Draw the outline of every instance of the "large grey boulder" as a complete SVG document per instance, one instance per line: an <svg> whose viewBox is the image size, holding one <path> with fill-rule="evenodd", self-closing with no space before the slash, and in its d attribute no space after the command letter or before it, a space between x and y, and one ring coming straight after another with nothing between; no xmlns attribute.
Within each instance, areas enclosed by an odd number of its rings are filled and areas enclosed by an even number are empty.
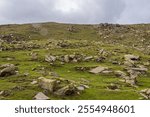
<svg viewBox="0 0 150 117"><path fill-rule="evenodd" d="M5 64L1 66L0 67L0 77L10 76L11 75L15 75L17 72L18 68L13 64Z"/></svg>

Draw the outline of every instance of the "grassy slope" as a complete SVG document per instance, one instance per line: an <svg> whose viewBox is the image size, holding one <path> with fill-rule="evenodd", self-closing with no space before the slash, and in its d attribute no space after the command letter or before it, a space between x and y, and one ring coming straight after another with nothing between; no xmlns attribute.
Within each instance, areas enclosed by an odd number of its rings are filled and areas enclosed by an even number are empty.
<svg viewBox="0 0 150 117"><path fill-rule="evenodd" d="M125 26L121 31L123 32L112 32L112 31L108 34L109 38L104 38L107 32L102 29L98 29L91 25L73 25L77 31L73 33L68 31L67 32L68 24L49 23L45 23L37 26L29 24L21 25L12 25L0 26L0 34L12 34L10 33L20 34L31 37L29 40L27 37L27 42L33 42L44 46L40 49L25 50L5 51L0 52L0 64L9 63L17 64L19 68L19 75L1 78L0 79L0 90L12 90L12 95L5 97L6 98L1 97L1 99L32 99L36 93L43 90L36 85L31 85L32 80L36 79L43 75L42 70L33 71L33 67L34 68L46 67L48 73L50 71L55 72L61 77L68 79L74 80L80 82L82 78L89 80L90 89L88 89L79 96L66 97L62 98L49 95L51 99L139 99L139 95L136 91L146 88L150 88L150 70L145 76L141 76L138 78L139 84L139 88L134 88L128 85L121 82L119 77L118 78L113 75L94 75L87 72L81 72L74 69L75 66L95 66L100 65L109 67L115 70L122 70L124 67L117 65L113 65L109 60L114 60L123 61L123 56L130 53L136 55L140 55L142 59L141 62L145 62L150 60L150 56L144 52L150 51L144 47L150 44L150 37L149 35L150 25L133 25ZM83 53L87 55L97 55L99 49L103 49L114 54L111 54L105 62L101 63L94 62L70 63L61 66L59 62L54 66L51 66L44 61L44 56L49 53L55 55L73 54L74 52L79 53ZM68 42L71 46L64 48L53 47L48 49L44 48L45 43L46 43L50 40L54 42L60 41L64 40ZM120 91L115 91L107 90L105 87L111 83L115 83L121 86ZM31 61L31 56L28 54L34 51L39 54L39 60L35 61ZM136 44L138 48L143 48L148 51L140 51L136 49L133 49L133 44ZM20 86L24 89L20 91L13 89L15 86ZM5 59L9 57L14 57L15 59L9 62ZM104 36L99 36L98 31L103 32ZM24 76L22 75L28 71L29 76ZM46 34L42 34L42 29L46 30ZM145 40L144 42L140 42L143 37ZM137 31L138 38L135 35L135 31ZM123 34L125 38L119 38ZM127 31L126 27L130 27ZM120 52L116 52L117 49ZM134 30L132 33L132 28ZM49 77L48 75L45 77Z"/></svg>

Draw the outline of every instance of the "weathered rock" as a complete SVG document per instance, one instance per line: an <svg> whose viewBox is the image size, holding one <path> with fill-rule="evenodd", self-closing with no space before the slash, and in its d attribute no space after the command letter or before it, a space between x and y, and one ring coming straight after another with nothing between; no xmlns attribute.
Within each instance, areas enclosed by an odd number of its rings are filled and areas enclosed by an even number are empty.
<svg viewBox="0 0 150 117"><path fill-rule="evenodd" d="M10 90L5 90L0 92L2 94L0 95L6 97L12 95L13 95L12 91Z"/></svg>
<svg viewBox="0 0 150 117"><path fill-rule="evenodd" d="M128 67L133 67L135 65L133 61L124 61L124 65Z"/></svg>
<svg viewBox="0 0 150 117"><path fill-rule="evenodd" d="M119 64L119 62L117 61L112 61L112 64Z"/></svg>
<svg viewBox="0 0 150 117"><path fill-rule="evenodd" d="M142 96L146 99L150 99L150 89L148 89L150 88L146 89L140 91L141 96Z"/></svg>
<svg viewBox="0 0 150 117"><path fill-rule="evenodd" d="M30 83L33 85L34 85L38 83L38 81L35 81L35 80Z"/></svg>
<svg viewBox="0 0 150 117"><path fill-rule="evenodd" d="M4 91L0 91L0 95L2 95Z"/></svg>
<svg viewBox="0 0 150 117"><path fill-rule="evenodd" d="M69 57L69 55L65 55L64 58L64 62L69 63L70 62Z"/></svg>
<svg viewBox="0 0 150 117"><path fill-rule="evenodd" d="M85 89L85 87L83 86L78 86L77 89L79 91L84 91Z"/></svg>
<svg viewBox="0 0 150 117"><path fill-rule="evenodd" d="M126 78L124 77L128 74L124 73L126 72L120 71L119 70L114 72L116 76L123 78Z"/></svg>
<svg viewBox="0 0 150 117"><path fill-rule="evenodd" d="M102 62L107 58L103 57L101 57L101 56L97 58L96 61L97 62Z"/></svg>
<svg viewBox="0 0 150 117"><path fill-rule="evenodd" d="M38 53L34 52L32 53L31 54L31 60L38 60Z"/></svg>
<svg viewBox="0 0 150 117"><path fill-rule="evenodd" d="M56 57L55 56L47 55L45 57L45 61L50 62L55 62L56 61Z"/></svg>
<svg viewBox="0 0 150 117"><path fill-rule="evenodd" d="M55 89L57 85L57 80L53 79L47 79L43 77L38 78L39 82L38 82L40 87L47 90L51 92L51 93L54 92Z"/></svg>
<svg viewBox="0 0 150 117"><path fill-rule="evenodd" d="M77 88L72 84L70 84L60 89L53 93L56 95L59 96L71 96L76 94L77 92Z"/></svg>
<svg viewBox="0 0 150 117"><path fill-rule="evenodd" d="M129 55L124 55L125 60L127 61L134 60L132 61L136 60L139 60L140 57L138 56L134 56L136 55L127 54Z"/></svg>
<svg viewBox="0 0 150 117"><path fill-rule="evenodd" d="M150 62L144 62L143 65L146 66L150 66Z"/></svg>
<svg viewBox="0 0 150 117"><path fill-rule="evenodd" d="M35 95L34 99L37 100L49 100L50 98L41 92L39 92L39 93Z"/></svg>
<svg viewBox="0 0 150 117"><path fill-rule="evenodd" d="M0 77L10 76L11 75L15 75L17 73L17 69L18 69L15 65L11 64L5 64L1 66L0 67L1 71L0 72ZM1 70L1 68L2 68L2 69Z"/></svg>
<svg viewBox="0 0 150 117"><path fill-rule="evenodd" d="M108 89L113 90L119 89L119 86L115 84L112 83L108 86L107 87Z"/></svg>
<svg viewBox="0 0 150 117"><path fill-rule="evenodd" d="M136 81L133 79L126 79L125 82L133 86L137 85L136 84Z"/></svg>
<svg viewBox="0 0 150 117"><path fill-rule="evenodd" d="M94 74L98 74L106 70L109 70L107 69L109 68L100 66L95 68L90 70L89 72Z"/></svg>
<svg viewBox="0 0 150 117"><path fill-rule="evenodd" d="M114 72L110 70L109 70L105 70L101 72L104 74L110 74Z"/></svg>
<svg viewBox="0 0 150 117"><path fill-rule="evenodd" d="M149 69L142 67L144 68L130 68L133 70L139 72L147 72L148 70Z"/></svg>
<svg viewBox="0 0 150 117"><path fill-rule="evenodd" d="M83 61L91 61L93 58L93 56L87 56L89 57L85 57Z"/></svg>

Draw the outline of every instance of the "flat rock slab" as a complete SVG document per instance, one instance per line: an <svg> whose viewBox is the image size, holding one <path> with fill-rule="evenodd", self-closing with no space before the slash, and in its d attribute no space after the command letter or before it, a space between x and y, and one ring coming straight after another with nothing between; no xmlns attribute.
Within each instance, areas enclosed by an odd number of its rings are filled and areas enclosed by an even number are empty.
<svg viewBox="0 0 150 117"><path fill-rule="evenodd" d="M131 60L139 60L140 57L138 56L133 55L129 54L128 55L124 55L125 60L128 60L126 61Z"/></svg>
<svg viewBox="0 0 150 117"><path fill-rule="evenodd" d="M39 92L34 98L34 99L39 100L49 100L50 98L46 96L46 95L41 92Z"/></svg>
<svg viewBox="0 0 150 117"><path fill-rule="evenodd" d="M100 66L98 67L97 67L93 69L92 68L89 72L94 74L98 74L104 71L105 70L109 70L107 69L109 68Z"/></svg>

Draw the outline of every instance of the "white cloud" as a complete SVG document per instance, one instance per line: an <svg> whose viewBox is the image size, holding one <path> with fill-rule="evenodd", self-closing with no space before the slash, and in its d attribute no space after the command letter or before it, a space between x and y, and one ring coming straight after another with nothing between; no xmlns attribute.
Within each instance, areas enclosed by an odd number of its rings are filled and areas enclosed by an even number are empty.
<svg viewBox="0 0 150 117"><path fill-rule="evenodd" d="M150 24L150 0L0 0L0 24L15 23L39 22L43 21L49 21L75 23L99 23L103 22L120 23L140 23L149 22Z"/></svg>

